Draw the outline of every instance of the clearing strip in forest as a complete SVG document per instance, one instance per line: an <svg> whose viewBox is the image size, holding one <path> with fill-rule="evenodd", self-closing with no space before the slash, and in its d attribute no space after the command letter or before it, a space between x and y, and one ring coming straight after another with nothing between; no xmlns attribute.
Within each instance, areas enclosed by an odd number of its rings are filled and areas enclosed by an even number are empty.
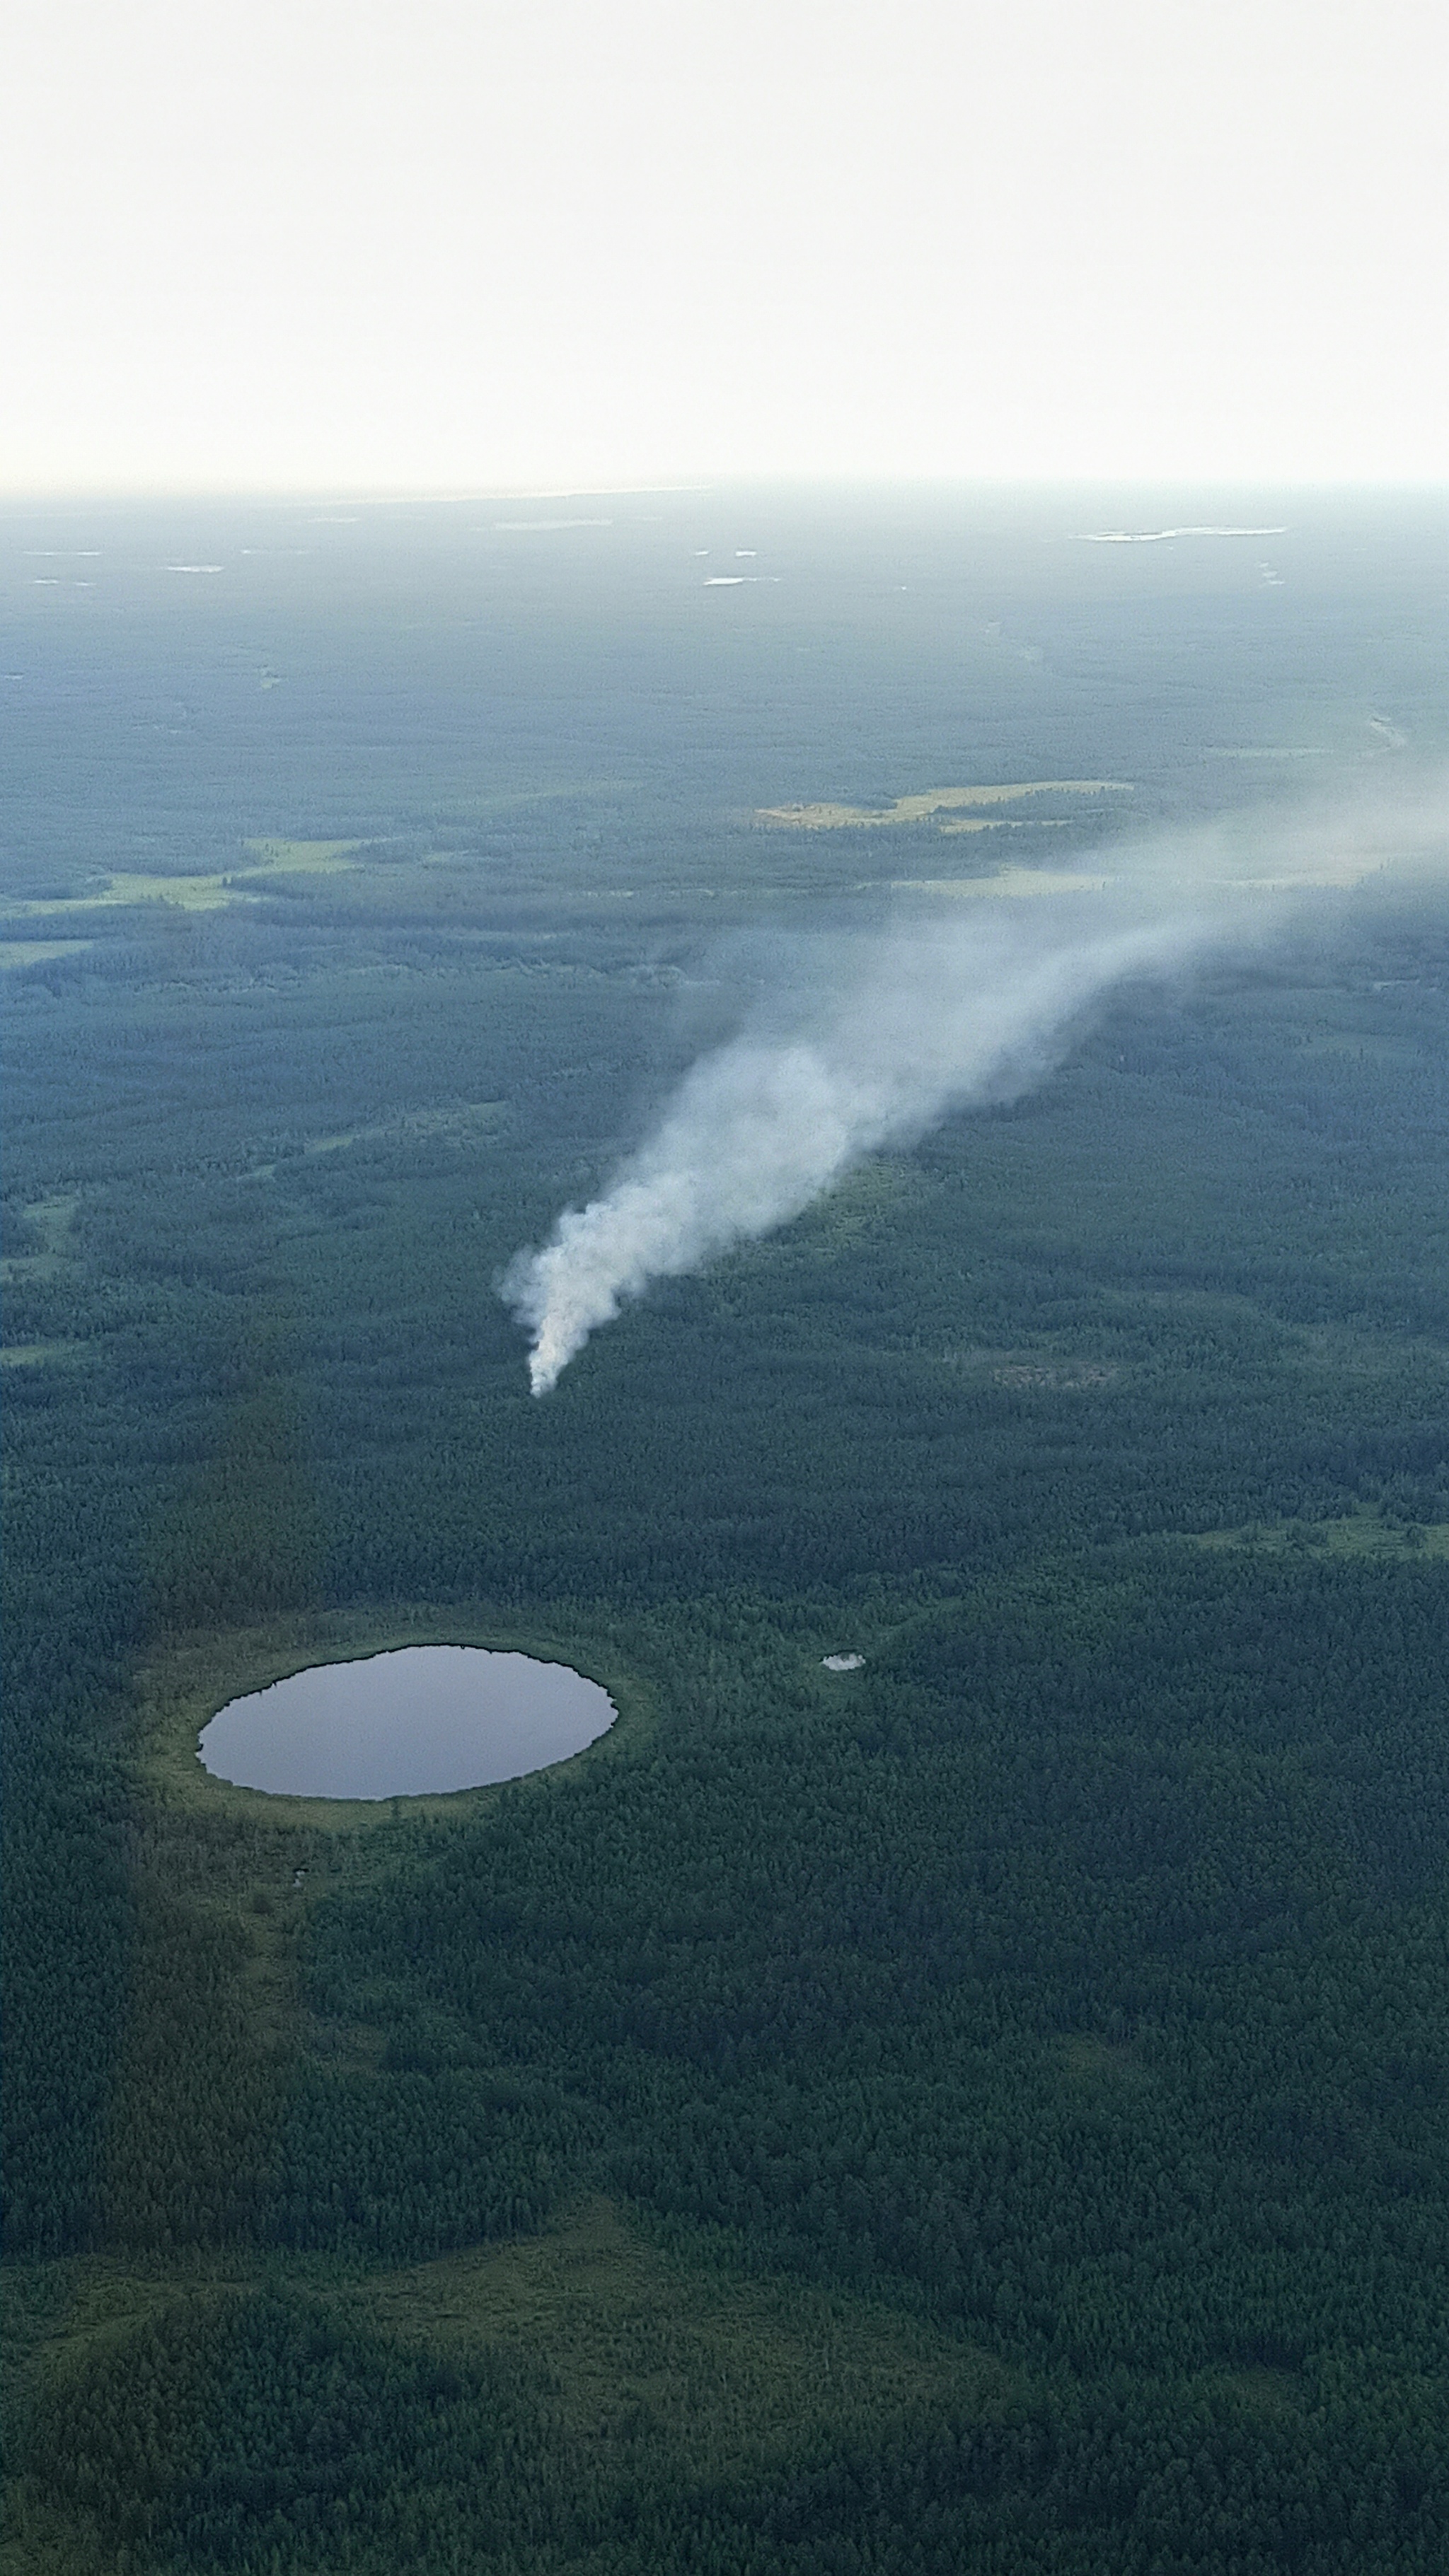
<svg viewBox="0 0 1449 2576"><path fill-rule="evenodd" d="M837 802L800 803L756 810L753 820L772 827L811 830L883 828L927 821L940 812L1001 805L1044 794L1091 795L1133 792L1133 782L1116 779L1053 779L935 790L901 796L885 809L860 808ZM963 826L941 825L943 832Z"/></svg>

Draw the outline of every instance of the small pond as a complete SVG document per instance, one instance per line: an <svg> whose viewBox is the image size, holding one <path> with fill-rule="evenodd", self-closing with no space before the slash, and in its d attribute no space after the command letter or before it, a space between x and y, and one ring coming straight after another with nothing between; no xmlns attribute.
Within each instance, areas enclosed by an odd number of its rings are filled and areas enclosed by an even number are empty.
<svg viewBox="0 0 1449 2576"><path fill-rule="evenodd" d="M228 1782L277 1794L367 1800L453 1791L512 1779L566 1759L605 1732L618 1714L601 1686L563 1665L505 1652L449 1644L390 1650L359 1660L313 1666L223 1707L201 1732L200 1758L207 1771Z"/></svg>

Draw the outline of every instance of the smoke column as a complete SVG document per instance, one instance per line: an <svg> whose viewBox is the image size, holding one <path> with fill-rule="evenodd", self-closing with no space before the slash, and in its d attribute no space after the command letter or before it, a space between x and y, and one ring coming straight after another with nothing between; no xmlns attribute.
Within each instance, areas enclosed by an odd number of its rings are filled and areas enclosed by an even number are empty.
<svg viewBox="0 0 1449 2576"><path fill-rule="evenodd" d="M1210 949L1256 947L1290 922L1311 887L1314 918L1334 895L1389 867L1444 888L1449 788L1442 775L1398 782L1395 794L1341 779L1314 813L1260 815L1134 851L1117 876L1087 889L1005 905L895 933L819 942L816 965L761 1009L753 1026L694 1065L650 1136L588 1207L562 1213L544 1249L519 1253L502 1282L502 1295L531 1333L532 1392L546 1395L591 1334L656 1278L689 1273L735 1242L758 1238L795 1216L870 1151L911 1141L955 1108L1016 1098L1049 1073L1094 1005L1131 976L1170 977Z"/></svg>
<svg viewBox="0 0 1449 2576"><path fill-rule="evenodd" d="M795 1216L863 1156L883 1146L912 1140L954 1107L1016 1098L1052 1068L1084 1012L1114 984L1135 973L1171 971L1211 934L1207 924L1180 916L1082 937L1079 896L1068 898L1076 929L948 923L925 935L868 940L864 955L795 1004L795 1027L739 1036L692 1068L655 1131L597 1201L562 1215L546 1248L518 1256L502 1284L505 1299L534 1335L529 1374L534 1395L546 1394L590 1335L655 1278L690 1272L737 1240L758 1238Z"/></svg>

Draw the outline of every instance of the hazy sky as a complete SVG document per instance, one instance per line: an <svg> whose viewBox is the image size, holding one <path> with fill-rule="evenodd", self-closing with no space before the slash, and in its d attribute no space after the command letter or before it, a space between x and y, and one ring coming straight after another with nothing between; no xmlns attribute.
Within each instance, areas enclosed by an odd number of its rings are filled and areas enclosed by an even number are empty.
<svg viewBox="0 0 1449 2576"><path fill-rule="evenodd" d="M0 485L7 489L570 486L751 474L1439 478L1446 455L1445 18L1438 0L816 0L63 0L8 0L0 184Z"/></svg>

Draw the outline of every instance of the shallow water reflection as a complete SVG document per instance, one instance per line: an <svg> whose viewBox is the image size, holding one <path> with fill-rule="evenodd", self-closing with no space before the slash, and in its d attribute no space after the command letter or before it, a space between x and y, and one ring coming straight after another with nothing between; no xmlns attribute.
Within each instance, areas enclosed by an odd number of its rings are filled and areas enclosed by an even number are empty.
<svg viewBox="0 0 1449 2576"><path fill-rule="evenodd" d="M202 1731L199 1756L208 1772L231 1783L281 1794L360 1799L445 1792L515 1778L565 1759L596 1739L612 1724L617 1712L602 1687L565 1666L511 1652L438 1645L401 1648L359 1660L313 1666L225 1706Z"/></svg>

